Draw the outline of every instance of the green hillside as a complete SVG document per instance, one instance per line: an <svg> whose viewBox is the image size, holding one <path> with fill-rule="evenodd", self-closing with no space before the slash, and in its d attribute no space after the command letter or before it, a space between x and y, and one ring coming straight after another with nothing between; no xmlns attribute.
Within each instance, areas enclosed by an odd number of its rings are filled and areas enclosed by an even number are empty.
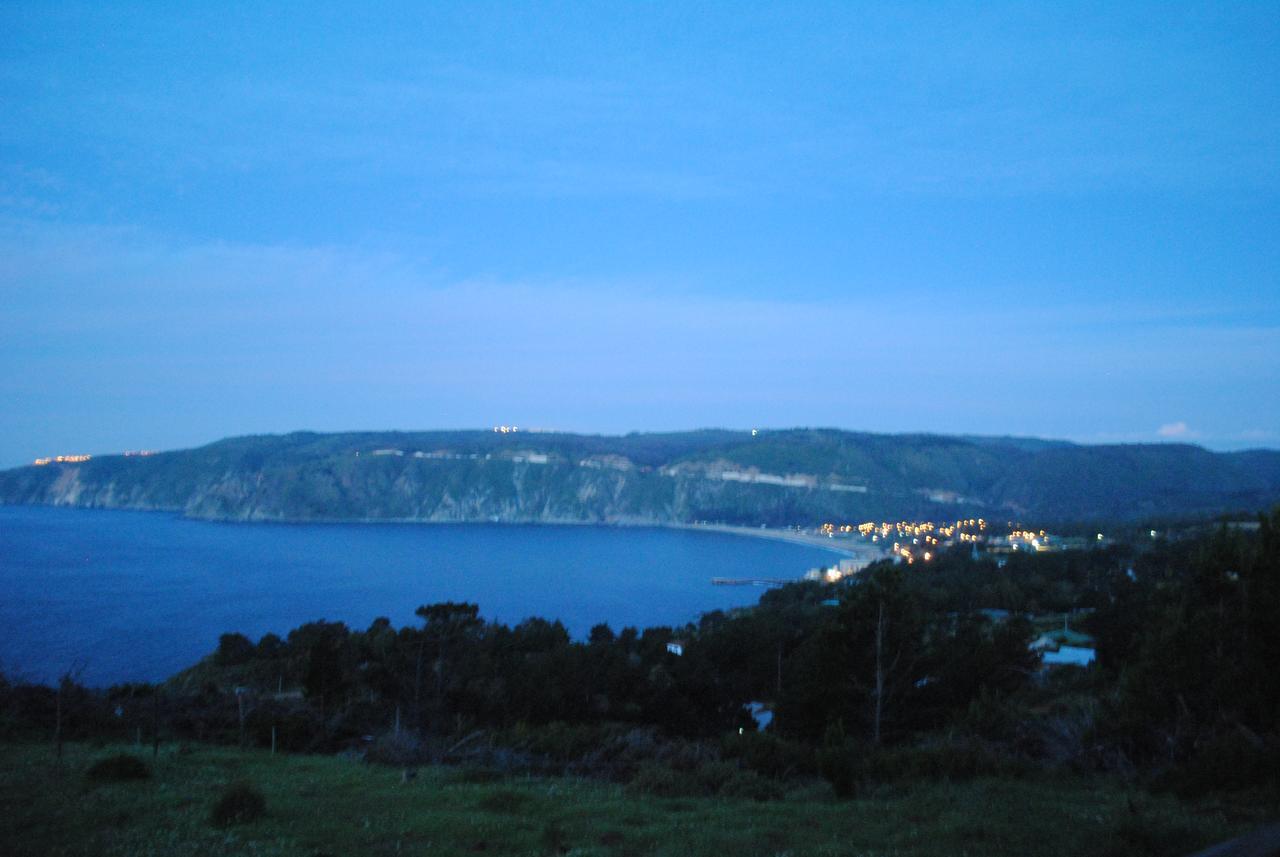
<svg viewBox="0 0 1280 857"><path fill-rule="evenodd" d="M195 517L240 520L376 520L661 523L708 521L754 525L812 525L820 521L973 516L1053 522L1092 519L1126 520L1193 516L1265 507L1280 499L1280 451L1214 453L1195 446L1173 444L1092 446L1027 439L865 434L832 430L797 429L751 433L719 430L616 436L478 431L310 433L232 438L198 448L143 456L96 456L90 461L18 468L0 473L0 502L177 511Z"/></svg>
<svg viewBox="0 0 1280 857"><path fill-rule="evenodd" d="M1078 777L916 784L849 801L836 801L824 783L798 788L781 800L762 802L737 798L663 798L607 783L561 778L499 777L468 769L425 768L405 784L400 770L334 757L290 756L197 745L163 748L157 758L128 746L68 745L62 761L55 761L51 745L0 745L0 851L13 857L64 855L260 855L264 857L377 854L632 855L894 855L921 857L963 854L1082 857L1100 855L1185 853L1255 826L1262 811L1230 812L1211 802L1188 804L1117 785L1115 781ZM230 782L247 781L265 797L265 816L226 827L212 824L210 811ZM86 776L93 762L123 751L134 752L150 767L150 778L106 783Z"/></svg>

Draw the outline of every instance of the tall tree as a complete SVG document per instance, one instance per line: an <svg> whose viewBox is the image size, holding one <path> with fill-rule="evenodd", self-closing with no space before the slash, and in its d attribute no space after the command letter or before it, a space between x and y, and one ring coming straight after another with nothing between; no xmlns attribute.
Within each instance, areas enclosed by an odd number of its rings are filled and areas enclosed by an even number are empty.
<svg viewBox="0 0 1280 857"><path fill-rule="evenodd" d="M443 708L449 657L453 651L472 637L483 627L477 604L462 602L443 602L435 604L421 606L414 612L424 623L420 638L415 669L414 696L415 721L421 726L421 694L425 652L427 644L431 644L435 653L432 728L438 727Z"/></svg>

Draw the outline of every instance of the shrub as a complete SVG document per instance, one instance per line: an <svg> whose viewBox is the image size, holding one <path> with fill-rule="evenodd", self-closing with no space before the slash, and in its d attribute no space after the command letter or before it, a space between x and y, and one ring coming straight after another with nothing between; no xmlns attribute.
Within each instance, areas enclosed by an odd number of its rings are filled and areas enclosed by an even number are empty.
<svg viewBox="0 0 1280 857"><path fill-rule="evenodd" d="M379 736L365 751L365 760L371 763L399 767L409 766L423 761L424 755L419 740L406 730L398 734L390 733Z"/></svg>
<svg viewBox="0 0 1280 857"><path fill-rule="evenodd" d="M145 762L135 756L127 754L119 754L98 761L87 770L87 777L92 781L119 781L142 780L150 777L150 771Z"/></svg>
<svg viewBox="0 0 1280 857"><path fill-rule="evenodd" d="M706 793L696 777L690 774L678 771L660 763L646 763L641 766L627 786L629 792L664 797L682 797L700 795Z"/></svg>
<svg viewBox="0 0 1280 857"><path fill-rule="evenodd" d="M316 710L302 700L260 698L247 717L247 727L254 744L265 748L271 745L272 728L276 730L277 746L279 750L287 752L320 752L328 749L325 733L325 725ZM234 706L227 706L227 733L237 728L233 719L235 711ZM194 736L194 730L187 731Z"/></svg>
<svg viewBox="0 0 1280 857"><path fill-rule="evenodd" d="M670 763L674 767L680 767L681 760L673 760L671 756L680 756L680 752L669 752L669 745L663 742L653 728L635 728L620 732L607 733L602 739L600 744L567 767L567 772L575 775L611 779L617 781L630 781L644 764Z"/></svg>
<svg viewBox="0 0 1280 857"><path fill-rule="evenodd" d="M228 786L213 807L211 814L211 822L216 826L222 827L251 822L265 814L266 804L264 795L249 783L241 781Z"/></svg>
<svg viewBox="0 0 1280 857"><path fill-rule="evenodd" d="M883 748L870 754L866 759L866 774L868 779L880 783L948 780L953 781L965 781L979 777L1000 777L1015 778L1027 773L1030 767L1026 761L1004 754L980 741L943 739L911 747Z"/></svg>
<svg viewBox="0 0 1280 857"><path fill-rule="evenodd" d="M1193 798L1209 794L1239 791L1280 784L1280 746L1258 739L1253 740L1238 732L1229 732L1205 743L1198 752L1181 765L1157 777L1153 785L1158 790L1168 790L1184 798Z"/></svg>
<svg viewBox="0 0 1280 857"><path fill-rule="evenodd" d="M861 757L851 745L825 746L819 753L818 761L821 776L829 782L836 796L842 799L855 797L863 766Z"/></svg>
<svg viewBox="0 0 1280 857"><path fill-rule="evenodd" d="M736 765L729 762L707 762L698 766L693 775L702 794L712 795L720 793L725 784L732 780L741 773Z"/></svg>
<svg viewBox="0 0 1280 857"><path fill-rule="evenodd" d="M763 801L774 800L782 798L784 793L780 784L763 777L753 771L736 771L734 775L721 784L718 793L725 797L749 799L757 801Z"/></svg>
<svg viewBox="0 0 1280 857"><path fill-rule="evenodd" d="M522 750L562 762L580 758L623 734L617 726L594 724L570 724L559 721L537 726L521 723L512 728L503 737L512 745Z"/></svg>
<svg viewBox="0 0 1280 857"><path fill-rule="evenodd" d="M722 751L726 757L739 759L742 766L766 777L777 779L816 774L818 772L813 749L807 745L777 737L769 733L749 732L742 735L730 735L722 743Z"/></svg>

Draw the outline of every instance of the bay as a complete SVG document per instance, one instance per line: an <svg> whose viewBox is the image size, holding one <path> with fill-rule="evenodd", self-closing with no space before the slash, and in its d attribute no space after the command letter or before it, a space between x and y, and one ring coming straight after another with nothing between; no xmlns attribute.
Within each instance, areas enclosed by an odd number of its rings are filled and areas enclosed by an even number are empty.
<svg viewBox="0 0 1280 857"><path fill-rule="evenodd" d="M413 610L421 604L450 600L478 602L483 618L513 624L531 616L561 620L579 640L599 621L614 627L684 624L706 611L754 604L764 590L753 586L713 586L711 577L799 578L807 568L832 562L836 555L820 548L720 533L660 528L489 524L288 524L207 522L162 513L0 506L0 669L12 677L49 683L70 669L89 685L162 680L212 652L221 633L238 631L256 640L267 631L280 634L311 620L341 621L360 630L382 615L398 626L416 623Z"/></svg>

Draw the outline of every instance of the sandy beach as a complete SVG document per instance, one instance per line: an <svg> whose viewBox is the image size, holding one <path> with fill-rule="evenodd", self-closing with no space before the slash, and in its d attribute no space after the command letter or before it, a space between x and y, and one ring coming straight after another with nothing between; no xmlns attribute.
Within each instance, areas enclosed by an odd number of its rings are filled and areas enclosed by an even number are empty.
<svg viewBox="0 0 1280 857"><path fill-rule="evenodd" d="M831 551L847 557L879 558L884 552L868 544L835 538L828 536L788 529L693 523L695 524L665 524L672 528L721 533L790 542Z"/></svg>

